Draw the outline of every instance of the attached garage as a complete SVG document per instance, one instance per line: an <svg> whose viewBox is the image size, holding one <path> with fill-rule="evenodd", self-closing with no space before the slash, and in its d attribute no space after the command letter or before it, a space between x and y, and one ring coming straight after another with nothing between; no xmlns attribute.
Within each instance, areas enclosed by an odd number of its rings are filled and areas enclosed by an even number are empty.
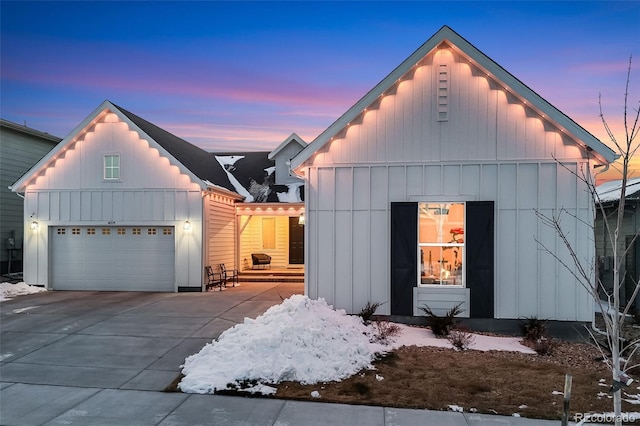
<svg viewBox="0 0 640 426"><path fill-rule="evenodd" d="M56 290L146 291L175 291L175 253L174 226L106 227L53 226L49 228L51 245L50 249L51 287Z"/></svg>

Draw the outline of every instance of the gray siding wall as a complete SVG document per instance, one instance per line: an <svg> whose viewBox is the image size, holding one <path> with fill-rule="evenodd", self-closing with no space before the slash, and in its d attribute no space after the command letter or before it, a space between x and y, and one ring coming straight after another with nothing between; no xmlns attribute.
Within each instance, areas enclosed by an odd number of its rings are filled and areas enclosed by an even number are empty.
<svg viewBox="0 0 640 426"><path fill-rule="evenodd" d="M0 273L6 273L8 268L9 252L6 245L8 238L14 235L18 247L22 247L23 233L23 199L7 188L15 182L55 146L57 142L46 139L33 134L13 129L2 125L0 129ZM22 271L22 249L12 251L11 272Z"/></svg>
<svg viewBox="0 0 640 426"><path fill-rule="evenodd" d="M298 177L290 175L289 161L303 149L298 143L292 141L278 153L275 159L276 171L276 184L288 184L302 182Z"/></svg>
<svg viewBox="0 0 640 426"><path fill-rule="evenodd" d="M597 208L596 212L595 231L596 251L599 261L599 275L605 288L610 292L613 287L613 250L611 242L611 238L606 229L601 210ZM637 210L640 204L636 201L627 201L625 211L622 228L620 233L621 237L618 246L618 253L620 254L627 249L626 244L626 239L632 237L640 228L640 216ZM609 226L611 226L611 232L613 232L617 218L617 207L614 205L605 209L605 213L609 218ZM626 285L622 286L620 294L623 300L628 300L633 294L634 286L629 278ZM640 305L640 297L637 297L635 303L636 310ZM623 259L622 273L626 273L625 262ZM640 243L636 242L636 247L640 247ZM630 271L634 275L637 271ZM635 258L638 259L638 253Z"/></svg>

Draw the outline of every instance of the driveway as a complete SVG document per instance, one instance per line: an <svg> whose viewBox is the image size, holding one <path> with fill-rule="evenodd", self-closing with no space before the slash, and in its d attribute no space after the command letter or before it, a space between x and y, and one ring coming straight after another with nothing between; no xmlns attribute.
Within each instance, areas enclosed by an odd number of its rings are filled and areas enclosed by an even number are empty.
<svg viewBox="0 0 640 426"><path fill-rule="evenodd" d="M175 379L186 356L196 353L207 343L218 337L223 331L243 321L245 317L254 318L290 295L303 292L303 284L287 283L242 283L238 287L204 293L81 292L49 292L20 297L0 304L0 379L3 388L8 383L36 384L108 389L162 390Z"/></svg>
<svg viewBox="0 0 640 426"><path fill-rule="evenodd" d="M194 425L317 426L323 425L384 426L412 426L418 424L426 426L552 426L555 422L475 414L312 402L159 392L175 379L186 356L193 354L228 328L248 317L254 318L284 298L303 291L303 285L294 283L243 283L240 287L204 293L50 292L20 297L0 304L0 425L76 425L80 426L145 425L172 426Z"/></svg>

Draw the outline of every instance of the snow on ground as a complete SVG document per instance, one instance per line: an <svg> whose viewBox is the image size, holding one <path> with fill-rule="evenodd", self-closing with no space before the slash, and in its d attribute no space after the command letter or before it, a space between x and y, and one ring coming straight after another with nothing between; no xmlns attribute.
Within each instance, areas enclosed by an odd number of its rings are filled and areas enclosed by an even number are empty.
<svg viewBox="0 0 640 426"><path fill-rule="evenodd" d="M390 346L393 349L403 346L433 346L437 347L454 348L446 338L438 338L428 329L417 327L413 327L402 324L398 324L402 331L401 333ZM469 349L484 351L496 350L503 351L511 351L535 354L534 350L521 344L521 338L517 337L504 337L474 334L473 340L469 346Z"/></svg>
<svg viewBox="0 0 640 426"><path fill-rule="evenodd" d="M437 339L429 329L401 325L401 335L391 344L387 346L374 342L374 328L364 324L359 316L348 315L342 310L335 310L322 299L313 300L301 295L295 295L272 307L254 320L245 317L244 322L227 330L215 341L206 345L200 352L186 358L182 371L185 376L179 384L181 390L188 393L213 393L217 390L233 389L270 394L275 393L275 388L268 386L286 380L298 381L304 384L342 380L366 368L372 368L372 363L377 354L387 352L404 345L453 347L446 339ZM472 349L483 350L502 350L534 353L531 349L519 344L517 338L476 335Z"/></svg>
<svg viewBox="0 0 640 426"><path fill-rule="evenodd" d="M33 286L27 284L23 282L13 284L6 282L2 282L0 285L0 302L10 299L17 296L31 294L46 291L46 289L41 287Z"/></svg>

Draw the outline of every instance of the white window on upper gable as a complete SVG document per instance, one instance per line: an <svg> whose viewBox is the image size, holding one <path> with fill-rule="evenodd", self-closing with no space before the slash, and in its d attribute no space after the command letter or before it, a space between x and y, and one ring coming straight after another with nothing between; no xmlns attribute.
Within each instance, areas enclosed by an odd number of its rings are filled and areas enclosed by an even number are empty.
<svg viewBox="0 0 640 426"><path fill-rule="evenodd" d="M104 180L120 180L120 167L121 163L119 154L104 154Z"/></svg>

